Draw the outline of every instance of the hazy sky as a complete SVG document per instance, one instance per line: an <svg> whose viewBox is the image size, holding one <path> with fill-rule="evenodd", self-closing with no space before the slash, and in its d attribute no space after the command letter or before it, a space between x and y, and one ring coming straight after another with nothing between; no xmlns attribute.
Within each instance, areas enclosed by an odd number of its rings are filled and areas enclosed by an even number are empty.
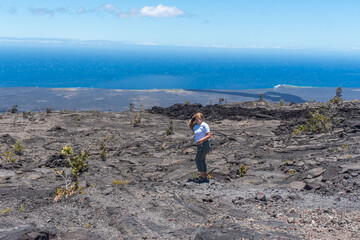
<svg viewBox="0 0 360 240"><path fill-rule="evenodd" d="M346 48L360 49L360 1L356 0L226 0L222 1L208 0L79 0L64 0L60 1L46 0L0 0L0 38L4 39L13 38L41 38L87 40L103 40L116 41L134 44L195 46L289 48L307 47Z"/></svg>

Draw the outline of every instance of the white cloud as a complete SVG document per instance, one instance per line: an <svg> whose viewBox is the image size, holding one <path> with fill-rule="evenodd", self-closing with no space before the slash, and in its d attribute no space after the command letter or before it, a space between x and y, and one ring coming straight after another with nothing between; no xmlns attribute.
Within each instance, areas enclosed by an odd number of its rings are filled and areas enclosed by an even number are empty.
<svg viewBox="0 0 360 240"><path fill-rule="evenodd" d="M98 10L94 9L87 9L83 7L81 7L77 9L76 12L78 14L83 14L95 12Z"/></svg>
<svg viewBox="0 0 360 240"><path fill-rule="evenodd" d="M120 9L111 4L105 4L98 10L107 12L112 13L118 15L120 14Z"/></svg>
<svg viewBox="0 0 360 240"><path fill-rule="evenodd" d="M79 14L82 14L86 12L85 8L81 7L77 10L78 15Z"/></svg>
<svg viewBox="0 0 360 240"><path fill-rule="evenodd" d="M158 46L159 44L152 42L139 42L141 43L137 43L136 45L151 46Z"/></svg>
<svg viewBox="0 0 360 240"><path fill-rule="evenodd" d="M165 6L161 4L160 4L155 7L151 6L147 6L143 7L140 11L140 15L143 16L151 17L156 18L168 18L182 16L186 13L184 11L176 7L173 7Z"/></svg>
<svg viewBox="0 0 360 240"><path fill-rule="evenodd" d="M46 15L53 16L57 13L64 13L66 12L65 8L50 9L46 8L39 8L35 9L30 9L30 12L35 15Z"/></svg>
<svg viewBox="0 0 360 240"><path fill-rule="evenodd" d="M107 12L113 14L121 18L140 17L162 18L169 18L182 16L186 15L184 11L176 7L171 7L160 4L156 6L146 6L140 9L133 8L126 12L121 12L120 9L115 6L111 4L104 4L103 6L99 8L99 11Z"/></svg>

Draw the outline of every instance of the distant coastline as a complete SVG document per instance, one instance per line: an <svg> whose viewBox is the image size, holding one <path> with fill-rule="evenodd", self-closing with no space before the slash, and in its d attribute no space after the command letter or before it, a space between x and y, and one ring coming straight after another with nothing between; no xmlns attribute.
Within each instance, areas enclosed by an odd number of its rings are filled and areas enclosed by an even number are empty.
<svg viewBox="0 0 360 240"><path fill-rule="evenodd" d="M44 111L48 108L55 110L74 110L83 111L90 110L119 112L129 110L129 103L134 103L136 109L142 106L145 110L154 106L167 107L177 103L199 103L203 105L218 103L220 98L229 103L233 102L254 101L258 100L261 92L265 101L279 102L281 98L286 103L292 102L299 103L308 101L325 102L332 98L335 94L336 88L313 88L281 87L266 89L233 90L205 89L162 89L140 90L107 89L85 88L49 88L27 87L0 88L0 112L5 112L14 105L18 105L18 111ZM360 88L343 88L343 100L352 100L360 98Z"/></svg>

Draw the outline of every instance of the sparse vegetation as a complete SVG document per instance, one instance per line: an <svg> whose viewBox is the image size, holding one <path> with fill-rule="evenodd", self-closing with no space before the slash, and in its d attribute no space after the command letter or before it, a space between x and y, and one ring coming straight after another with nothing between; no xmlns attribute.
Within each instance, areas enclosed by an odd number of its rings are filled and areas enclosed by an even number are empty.
<svg viewBox="0 0 360 240"><path fill-rule="evenodd" d="M140 115L136 113L135 115L134 113L134 117L131 123L132 123L134 127L139 127L141 122L141 116Z"/></svg>
<svg viewBox="0 0 360 240"><path fill-rule="evenodd" d="M259 96L259 101L264 101L263 94L264 93L260 93Z"/></svg>
<svg viewBox="0 0 360 240"><path fill-rule="evenodd" d="M9 164L13 164L17 162L17 160L16 156L20 156L25 148L21 143L21 141L16 141L16 142L12 148L14 150L10 151L6 151L3 155L2 153L2 158L5 162Z"/></svg>
<svg viewBox="0 0 360 240"><path fill-rule="evenodd" d="M243 177L247 174L248 168L247 168L243 165L242 164L239 168L239 172L238 172L241 178L242 177Z"/></svg>
<svg viewBox="0 0 360 240"><path fill-rule="evenodd" d="M169 125L167 129L166 130L166 134L168 135L172 135L174 133L173 130L173 122L171 119L169 122Z"/></svg>
<svg viewBox="0 0 360 240"><path fill-rule="evenodd" d="M24 211L23 203L20 207L19 212L20 213Z"/></svg>
<svg viewBox="0 0 360 240"><path fill-rule="evenodd" d="M129 110L130 112L134 112L135 110L135 104L134 103L130 103L129 106Z"/></svg>
<svg viewBox="0 0 360 240"><path fill-rule="evenodd" d="M4 210L1 210L1 214L4 214L10 211L10 208L8 208Z"/></svg>
<svg viewBox="0 0 360 240"><path fill-rule="evenodd" d="M300 134L308 132L315 133L325 133L332 132L333 128L338 124L338 117L336 113L337 108L341 105L342 101L341 94L341 89L339 86L340 90L337 90L336 96L330 100L327 104L324 104L317 108L313 111L309 111L310 119L296 129L294 130L294 134Z"/></svg>
<svg viewBox="0 0 360 240"><path fill-rule="evenodd" d="M190 101L188 100L186 100L184 104L185 105L190 105Z"/></svg>
<svg viewBox="0 0 360 240"><path fill-rule="evenodd" d="M130 181L128 180L123 180L125 181L121 180L116 180L112 183L116 186L124 186L128 184L129 184Z"/></svg>
<svg viewBox="0 0 360 240"><path fill-rule="evenodd" d="M3 154L2 155L4 161L10 164L12 164L16 162L18 160L14 157L16 156L12 151L8 151Z"/></svg>
<svg viewBox="0 0 360 240"><path fill-rule="evenodd" d="M8 112L13 113L17 113L18 111L18 105L13 105L11 109L8 109Z"/></svg>
<svg viewBox="0 0 360 240"><path fill-rule="evenodd" d="M22 153L25 148L21 143L21 141L16 141L16 142L13 147L13 150L14 154L18 155L22 155Z"/></svg>
<svg viewBox="0 0 360 240"><path fill-rule="evenodd" d="M284 104L284 100L282 99L280 99L279 104L281 106L285 105Z"/></svg>
<svg viewBox="0 0 360 240"><path fill-rule="evenodd" d="M52 112L52 109L48 107L47 109L46 107L46 113L49 114Z"/></svg>
<svg viewBox="0 0 360 240"><path fill-rule="evenodd" d="M73 151L72 148L67 146L62 149L61 154L65 155L68 163L68 168L58 171L55 167L56 174L61 177L62 177L65 182L65 186L57 189L56 193L57 195L54 200L57 201L64 197L68 197L73 195L77 191L82 194L84 193L79 185L79 179L82 173L88 171L88 166L87 161L90 157L87 152L83 152L79 155L73 155Z"/></svg>
<svg viewBox="0 0 360 240"><path fill-rule="evenodd" d="M340 85L336 90L336 98L342 98L342 89Z"/></svg>
<svg viewBox="0 0 360 240"><path fill-rule="evenodd" d="M106 160L106 154L107 146L104 144L102 144L102 148L100 152L100 156L102 160Z"/></svg>
<svg viewBox="0 0 360 240"><path fill-rule="evenodd" d="M144 110L143 105L140 105L140 109L139 110L141 119L142 117L143 119L145 111Z"/></svg>
<svg viewBox="0 0 360 240"><path fill-rule="evenodd" d="M33 120L35 114L30 111L28 112L22 112L22 116L24 119L28 118L26 119Z"/></svg>
<svg viewBox="0 0 360 240"><path fill-rule="evenodd" d="M220 105L223 104L224 100L225 102L225 99L221 97L221 99L220 97L218 102Z"/></svg>

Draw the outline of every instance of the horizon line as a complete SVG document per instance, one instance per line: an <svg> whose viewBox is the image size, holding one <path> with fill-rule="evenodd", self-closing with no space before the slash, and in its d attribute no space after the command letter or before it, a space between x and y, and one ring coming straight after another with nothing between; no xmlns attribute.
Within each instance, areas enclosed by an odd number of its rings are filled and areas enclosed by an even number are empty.
<svg viewBox="0 0 360 240"><path fill-rule="evenodd" d="M201 45L179 44L161 44L153 42L144 41L144 42L115 41L109 40L94 40L88 39L54 38L33 38L25 37L27 38L9 37L0 37L0 47L2 43L15 43L49 44L53 44L57 45L62 44L74 45L83 46L106 47L115 46L138 46L161 47L179 47L200 48L223 49L250 49L277 50L307 50L311 49L324 50L336 50L355 51L359 51L360 47L353 46L351 47L336 47L338 46L330 47L306 46L289 47L275 46L270 47L255 45L236 46L230 45L223 45L213 44Z"/></svg>

